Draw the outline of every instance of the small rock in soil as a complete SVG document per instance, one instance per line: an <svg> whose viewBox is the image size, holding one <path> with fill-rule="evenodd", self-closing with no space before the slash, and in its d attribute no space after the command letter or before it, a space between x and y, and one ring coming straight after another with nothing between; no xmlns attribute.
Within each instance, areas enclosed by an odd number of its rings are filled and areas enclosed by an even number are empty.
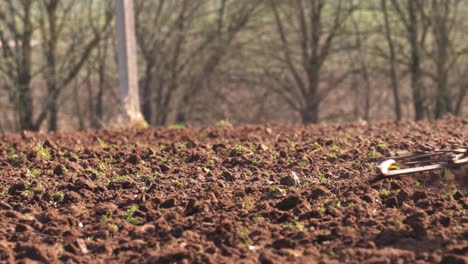
<svg viewBox="0 0 468 264"><path fill-rule="evenodd" d="M294 208L302 202L300 197L297 195L292 195L294 196L290 196L284 199L277 204L276 207L277 208L280 210L286 211Z"/></svg>
<svg viewBox="0 0 468 264"><path fill-rule="evenodd" d="M319 198L323 196L327 196L331 194L331 192L327 189L324 187L316 187L311 193L311 194L309 198L314 199L315 199Z"/></svg>
<svg viewBox="0 0 468 264"><path fill-rule="evenodd" d="M125 162L134 165L138 164L141 160L141 159L138 155L132 154L134 155L131 155L127 158Z"/></svg>
<svg viewBox="0 0 468 264"><path fill-rule="evenodd" d="M280 184L288 186L295 186L299 184L300 184L300 180L297 174L293 171L291 171L288 175L280 179Z"/></svg>
<svg viewBox="0 0 468 264"><path fill-rule="evenodd" d="M55 175L60 176L64 174L67 170L63 165L57 165L54 169L53 171Z"/></svg>
<svg viewBox="0 0 468 264"><path fill-rule="evenodd" d="M456 200L460 200L465 196L458 190L456 190L452 195L452 197Z"/></svg>
<svg viewBox="0 0 468 264"><path fill-rule="evenodd" d="M385 204L386 206L391 208L396 207L400 206L399 205L397 197L391 196L393 197L390 197L385 200Z"/></svg>
<svg viewBox="0 0 468 264"><path fill-rule="evenodd" d="M166 173L170 171L171 168L167 165L166 164L162 164L160 165L159 166L159 167L162 173Z"/></svg>
<svg viewBox="0 0 468 264"><path fill-rule="evenodd" d="M442 226L447 227L450 225L451 219L449 216L440 216L439 218L439 222Z"/></svg>
<svg viewBox="0 0 468 264"><path fill-rule="evenodd" d="M232 173L228 171L224 171L222 174L222 176L225 180L230 181L231 181L231 182L236 180L236 178L235 174Z"/></svg>
<svg viewBox="0 0 468 264"><path fill-rule="evenodd" d="M11 195L15 195L19 194L23 191L26 190L26 186L24 182L20 182L12 184L8 190L8 193Z"/></svg>
<svg viewBox="0 0 468 264"><path fill-rule="evenodd" d="M175 206L176 205L176 201L175 198L169 198L160 205L161 208L171 208Z"/></svg>
<svg viewBox="0 0 468 264"><path fill-rule="evenodd" d="M444 255L440 263L443 264L464 264L468 263L468 258L467 256L463 256L452 254L448 254Z"/></svg>

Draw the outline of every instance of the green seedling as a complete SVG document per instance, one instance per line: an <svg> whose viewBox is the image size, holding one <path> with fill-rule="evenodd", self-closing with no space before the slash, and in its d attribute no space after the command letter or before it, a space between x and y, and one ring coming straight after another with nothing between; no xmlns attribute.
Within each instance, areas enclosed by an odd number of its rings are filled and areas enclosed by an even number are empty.
<svg viewBox="0 0 468 264"><path fill-rule="evenodd" d="M33 195L33 192L30 190L25 190L21 192L21 196L29 196Z"/></svg>
<svg viewBox="0 0 468 264"><path fill-rule="evenodd" d="M385 143L380 143L378 146L381 148L387 148L388 145Z"/></svg>
<svg viewBox="0 0 468 264"><path fill-rule="evenodd" d="M311 147L317 149L322 149L322 146L316 141L308 145Z"/></svg>
<svg viewBox="0 0 468 264"><path fill-rule="evenodd" d="M107 145L102 139L98 137L97 139L99 147L102 148L106 148L107 146Z"/></svg>
<svg viewBox="0 0 468 264"><path fill-rule="evenodd" d="M382 156L380 153L374 150L373 150L367 154L367 157L371 159L378 158Z"/></svg>
<svg viewBox="0 0 468 264"><path fill-rule="evenodd" d="M38 156L46 160L50 160L51 159L51 155L49 150L43 147L43 144L39 143L36 147L36 152Z"/></svg>
<svg viewBox="0 0 468 264"><path fill-rule="evenodd" d="M296 228L300 231L304 231L305 229L304 225L299 221L296 221L295 224Z"/></svg>
<svg viewBox="0 0 468 264"><path fill-rule="evenodd" d="M250 210L252 206L252 202L249 198L248 200L244 201L243 206L244 209L248 211L249 210Z"/></svg>
<svg viewBox="0 0 468 264"><path fill-rule="evenodd" d="M332 204L333 209L334 208L342 207L341 206L341 201L338 201Z"/></svg>
<svg viewBox="0 0 468 264"><path fill-rule="evenodd" d="M173 124L168 127L171 129L184 129L186 128L185 124L181 123L175 123L177 124Z"/></svg>
<svg viewBox="0 0 468 264"><path fill-rule="evenodd" d="M235 150L239 152L242 152L244 150L244 146L239 144L236 144L234 147Z"/></svg>
<svg viewBox="0 0 468 264"><path fill-rule="evenodd" d="M327 179L326 179L325 175L321 172L320 171L318 172L319 176L319 182L323 184L324 183L325 183Z"/></svg>
<svg viewBox="0 0 468 264"><path fill-rule="evenodd" d="M174 181L174 185L178 188L183 188L184 187L184 183L183 183L177 179L175 180Z"/></svg>
<svg viewBox="0 0 468 264"><path fill-rule="evenodd" d="M206 131L202 131L201 133L200 131L200 138L204 139L208 137L209 135L210 134Z"/></svg>
<svg viewBox="0 0 468 264"><path fill-rule="evenodd" d="M98 170L101 172L106 172L107 168L106 164L104 162L100 161L98 161L97 166Z"/></svg>
<svg viewBox="0 0 468 264"><path fill-rule="evenodd" d="M329 147L330 150L334 152L338 152L337 153L341 152L341 148L340 147L336 145L333 145Z"/></svg>
<svg viewBox="0 0 468 264"><path fill-rule="evenodd" d="M260 216L256 216L255 218L254 216L254 221L259 222L260 222L264 220L264 217Z"/></svg>
<svg viewBox="0 0 468 264"><path fill-rule="evenodd" d="M248 228L246 227L245 226L242 230L243 237L244 236L249 236L250 232Z"/></svg>
<svg viewBox="0 0 468 264"><path fill-rule="evenodd" d="M284 224L283 223L282 228L287 230L291 230L295 227L291 224Z"/></svg>
<svg viewBox="0 0 468 264"><path fill-rule="evenodd" d="M126 221L132 224L135 224L139 222L140 220L139 218L134 216L134 214L138 209L139 208L135 205L131 205L133 206L126 210Z"/></svg>
<svg viewBox="0 0 468 264"><path fill-rule="evenodd" d="M128 180L130 177L127 175L119 175L113 179L113 182L122 182Z"/></svg>
<svg viewBox="0 0 468 264"><path fill-rule="evenodd" d="M64 194L62 191L57 191L59 192L55 193L53 197L55 197L53 198L57 200L59 199L63 199L65 195Z"/></svg>
<svg viewBox="0 0 468 264"><path fill-rule="evenodd" d="M302 182L304 183L297 184L296 187L298 189L303 189L308 187L309 185L309 183L307 182Z"/></svg>
<svg viewBox="0 0 468 264"><path fill-rule="evenodd" d="M382 189L380 192L380 195L384 197L389 196L391 192L390 191L386 189Z"/></svg>
<svg viewBox="0 0 468 264"><path fill-rule="evenodd" d="M118 232L119 229L117 225L112 223L108 223L108 227L112 229L113 230L115 231L113 232Z"/></svg>
<svg viewBox="0 0 468 264"><path fill-rule="evenodd" d="M106 222L109 218L109 214L107 211L104 215L103 213L99 219L99 222Z"/></svg>

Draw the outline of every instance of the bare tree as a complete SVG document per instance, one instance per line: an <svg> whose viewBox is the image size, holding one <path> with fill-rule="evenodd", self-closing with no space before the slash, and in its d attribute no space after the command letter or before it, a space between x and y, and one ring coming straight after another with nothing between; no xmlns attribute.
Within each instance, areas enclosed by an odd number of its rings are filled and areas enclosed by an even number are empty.
<svg viewBox="0 0 468 264"><path fill-rule="evenodd" d="M171 103L173 95L180 85L180 77L185 71L187 64L181 58L184 50L184 46L188 41L188 32L187 27L189 27L200 7L199 1L182 0L177 1L138 1L135 3L136 21L136 30L137 42L141 51L144 68L140 82L142 98L142 110L145 118L150 124L165 125L169 111L169 104Z"/></svg>
<svg viewBox="0 0 468 264"><path fill-rule="evenodd" d="M395 45L392 34L390 21L389 14L387 6L387 0L381 0L381 9L383 14L384 22L384 33L388 48L388 52L389 56L388 55L389 69L389 75L391 82L392 89L394 102L394 106L396 118L399 122L402 118L402 113L400 95L400 90L398 81L397 70L396 52Z"/></svg>
<svg viewBox="0 0 468 264"><path fill-rule="evenodd" d="M274 0L269 0L273 14L281 47L281 56L277 58L287 69L288 75L292 76L291 84L276 90L285 96L292 106L300 112L303 123L318 123L320 103L323 98L320 86L323 66L331 54L338 52L340 48L335 45L335 41L341 34L346 22L356 8L354 1L327 1L317 0L309 1L297 0L287 3ZM334 87L346 78L349 72L333 79L339 80L330 87Z"/></svg>
<svg viewBox="0 0 468 264"><path fill-rule="evenodd" d="M58 99L62 90L77 76L94 49L99 43L104 32L108 29L113 17L109 7L106 13L102 25L96 25L91 22L97 19L92 11L94 9L92 0L88 0L87 3L72 1L50 0L40 0L42 14L39 20L40 30L43 43L43 52L45 64L45 77L47 88L47 97L40 112L35 124L37 130L48 115L49 119L49 130L54 132L57 128L58 114ZM86 24L88 30L84 32L80 29L78 24L68 24L74 12L78 11L74 8L81 8L81 11L87 11L89 24ZM60 53L61 49L66 52ZM74 35L71 39L70 34Z"/></svg>
<svg viewBox="0 0 468 264"><path fill-rule="evenodd" d="M235 40L238 33L247 26L250 18L260 5L258 1L246 1L222 0L210 1L188 0L177 0L173 1L136 1L137 25L137 37L142 57L144 70L140 82L141 86L143 114L148 121L157 125L163 125L167 123L173 104L178 111L177 121L183 122L192 98L194 97L206 86L204 82L215 72Z"/></svg>
<svg viewBox="0 0 468 264"><path fill-rule="evenodd" d="M424 118L426 106L425 105L426 98L424 88L422 84L423 71L422 66L422 52L429 29L429 24L424 22L423 15L425 6L427 2L423 0L406 0L402 1L398 0L392 0L392 6L398 16L398 17L403 24L405 31L406 38L410 52L409 67L409 71L411 75L411 87L413 99L413 104L415 120L420 120Z"/></svg>
<svg viewBox="0 0 468 264"><path fill-rule="evenodd" d="M33 34L35 29L33 23L33 10L35 5L33 0L27 0L23 1L0 1L0 38L2 49L3 62L0 66L0 70L7 80L7 88L17 111L20 130L34 130L35 126L33 120L33 98L31 86L33 76L32 57Z"/></svg>

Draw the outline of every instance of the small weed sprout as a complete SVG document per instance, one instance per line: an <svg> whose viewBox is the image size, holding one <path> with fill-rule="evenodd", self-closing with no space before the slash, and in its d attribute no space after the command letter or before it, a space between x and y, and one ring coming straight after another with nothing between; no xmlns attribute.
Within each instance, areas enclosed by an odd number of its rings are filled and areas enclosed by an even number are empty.
<svg viewBox="0 0 468 264"><path fill-rule="evenodd" d="M252 201L249 199L245 201L244 200L243 207L244 209L248 211L251 209L252 205Z"/></svg>
<svg viewBox="0 0 468 264"><path fill-rule="evenodd" d="M112 229L114 232L118 232L119 229L117 225L113 223L108 223L108 227Z"/></svg>
<svg viewBox="0 0 468 264"><path fill-rule="evenodd" d="M106 148L108 146L106 144L102 139L98 137L97 139L99 147L102 149L102 148Z"/></svg>
<svg viewBox="0 0 468 264"><path fill-rule="evenodd" d="M337 153L341 152L341 148L340 147L336 145L333 145L329 147L330 150Z"/></svg>
<svg viewBox="0 0 468 264"><path fill-rule="evenodd" d="M324 183L326 182L326 178L324 174L323 173L319 171L318 173L319 175L319 182L323 184Z"/></svg>
<svg viewBox="0 0 468 264"><path fill-rule="evenodd" d="M378 152L374 150L373 150L371 151L367 154L368 159L369 158L372 159L381 157L382 155Z"/></svg>
<svg viewBox="0 0 468 264"><path fill-rule="evenodd" d="M174 185L178 188L183 188L184 187L184 183L180 181L177 179L175 180L174 181Z"/></svg>
<svg viewBox="0 0 468 264"><path fill-rule="evenodd" d="M57 191L59 192L55 193L53 197L55 198L53 199L60 200L58 199L63 199L65 195L62 191Z"/></svg>
<svg viewBox="0 0 468 264"><path fill-rule="evenodd" d="M107 168L105 163L101 161L98 161L97 166L98 170L101 172L106 172Z"/></svg>
<svg viewBox="0 0 468 264"><path fill-rule="evenodd" d="M243 227L242 232L243 236L247 236L245 237L249 236L250 232L251 231L247 228L249 227Z"/></svg>
<svg viewBox="0 0 468 264"><path fill-rule="evenodd" d="M206 131L202 131L201 133L200 131L200 138L203 139L207 138L209 135L210 134Z"/></svg>
<svg viewBox="0 0 468 264"><path fill-rule="evenodd" d="M390 191L386 189L382 189L380 192L380 195L384 197L385 197L390 195Z"/></svg>
<svg viewBox="0 0 468 264"><path fill-rule="evenodd" d="M308 164L308 160L307 156L302 156L301 160L299 162L300 165L303 166L307 165Z"/></svg>
<svg viewBox="0 0 468 264"><path fill-rule="evenodd" d="M106 222L109 218L109 214L108 212L104 214L99 217L99 222L104 223L102 222Z"/></svg>
<svg viewBox="0 0 468 264"><path fill-rule="evenodd" d="M185 124L181 123L176 123L169 126L170 129L185 129L186 125L185 127Z"/></svg>
<svg viewBox="0 0 468 264"><path fill-rule="evenodd" d="M29 196L33 195L33 192L30 190L25 190L21 192L21 196Z"/></svg>
<svg viewBox="0 0 468 264"><path fill-rule="evenodd" d="M47 149L43 147L43 144L39 143L36 147L36 152L38 156L46 160L50 160L51 159L51 155L48 149Z"/></svg>
<svg viewBox="0 0 468 264"><path fill-rule="evenodd" d="M341 201L338 201L332 204L333 209L334 208L342 207L341 206Z"/></svg>
<svg viewBox="0 0 468 264"><path fill-rule="evenodd" d="M263 221L264 219L264 217L260 216L256 216L254 219L254 221L259 222Z"/></svg>
<svg viewBox="0 0 468 264"><path fill-rule="evenodd" d="M244 146L239 144L236 144L234 148L236 151L241 152L244 150Z"/></svg>
<svg viewBox="0 0 468 264"><path fill-rule="evenodd" d="M113 182L121 182L125 181L129 179L129 176L127 175L119 175L113 179Z"/></svg>
<svg viewBox="0 0 468 264"><path fill-rule="evenodd" d="M132 205L128 210L127 209L125 213L126 215L126 221L132 224L139 222L139 218L134 216L134 214L138 209L139 208L135 205Z"/></svg>
<svg viewBox="0 0 468 264"><path fill-rule="evenodd" d="M295 224L296 228L300 231L301 231L301 232L305 230L305 228L303 224L299 221L296 221Z"/></svg>

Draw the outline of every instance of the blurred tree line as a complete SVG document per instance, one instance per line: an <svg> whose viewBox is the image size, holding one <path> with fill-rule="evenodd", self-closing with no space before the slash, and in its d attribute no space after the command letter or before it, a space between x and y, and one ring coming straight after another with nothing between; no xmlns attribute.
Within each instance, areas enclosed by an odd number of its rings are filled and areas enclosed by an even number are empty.
<svg viewBox="0 0 468 264"><path fill-rule="evenodd" d="M467 28L468 1L459 0L160 0L134 0L139 64L139 81L142 113L152 126L179 123L207 124L226 119L236 123L307 123L367 120L437 119L446 114L466 115L466 95L468 88L468 53ZM114 2L110 0L2 0L0 4L0 95L0 131L100 128L112 122L119 111L117 55L114 14Z"/></svg>

